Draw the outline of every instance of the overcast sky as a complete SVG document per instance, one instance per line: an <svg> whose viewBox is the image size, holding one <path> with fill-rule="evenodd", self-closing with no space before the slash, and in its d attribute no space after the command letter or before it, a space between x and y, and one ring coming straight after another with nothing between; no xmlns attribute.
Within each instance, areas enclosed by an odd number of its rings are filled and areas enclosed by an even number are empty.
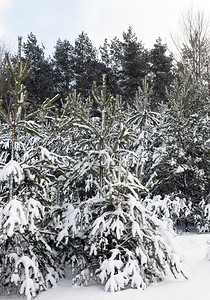
<svg viewBox="0 0 210 300"><path fill-rule="evenodd" d="M172 44L170 35L178 32L178 21L181 13L192 5L204 11L206 16L210 17L210 0L0 0L0 37L6 38L11 45L16 46L19 34L26 42L27 36L31 31L36 36L39 44L44 44L47 56L54 51L54 47L58 38L62 40L67 39L73 44L78 35L83 31L87 34L96 47L103 44L105 38L112 39L116 36L121 39L123 31L127 31L128 27L131 26L139 39L147 48L151 48L155 42L155 40L159 37L170 46Z"/></svg>

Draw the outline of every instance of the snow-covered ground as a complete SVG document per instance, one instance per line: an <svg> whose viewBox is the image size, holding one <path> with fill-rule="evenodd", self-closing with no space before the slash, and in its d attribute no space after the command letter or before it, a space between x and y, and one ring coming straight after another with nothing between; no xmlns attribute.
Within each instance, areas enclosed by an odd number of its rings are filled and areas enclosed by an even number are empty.
<svg viewBox="0 0 210 300"><path fill-rule="evenodd" d="M206 261L206 255L208 251L208 247L207 242L210 241L210 234L188 234L175 237L181 248L186 261L184 263L185 272L190 278L187 280L181 277L177 280L173 278L167 278L162 282L153 284L143 291L141 290L130 289L114 293L107 293L103 291L103 287L99 286L82 287L72 286L68 280L64 280L59 283L58 287L49 290L40 294L36 299L39 300L67 300L71 299L80 300L137 300L141 299L142 300L210 300L210 261ZM10 297L0 297L0 300L18 300L19 298L14 296Z"/></svg>

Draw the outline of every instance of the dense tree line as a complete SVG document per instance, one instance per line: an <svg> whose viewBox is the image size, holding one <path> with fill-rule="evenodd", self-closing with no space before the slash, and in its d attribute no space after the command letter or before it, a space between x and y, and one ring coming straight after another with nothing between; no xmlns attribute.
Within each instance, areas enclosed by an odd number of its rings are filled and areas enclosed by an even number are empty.
<svg viewBox="0 0 210 300"><path fill-rule="evenodd" d="M44 47L39 45L35 35L32 33L29 34L27 40L23 45L23 52L25 57L32 53L30 65L33 69L25 84L29 94L29 98L36 106L47 97L51 97L57 93L61 94L62 99L66 97L75 89L85 98L89 96L94 80L98 80L98 84L101 84L102 74L107 74L107 79L109 92L115 94L121 94L125 103L131 103L137 88L142 85L142 81L146 75L154 92L154 107L160 102L165 101L165 87L169 88L174 78L173 63L173 56L167 52L167 45L163 44L160 37L156 42L151 50L146 49L141 41L139 41L131 26L123 35L122 40L115 38L109 42L105 40L104 44L97 49L94 46L86 33L82 32L76 39L73 45L67 40L58 39L51 57L45 58Z"/></svg>

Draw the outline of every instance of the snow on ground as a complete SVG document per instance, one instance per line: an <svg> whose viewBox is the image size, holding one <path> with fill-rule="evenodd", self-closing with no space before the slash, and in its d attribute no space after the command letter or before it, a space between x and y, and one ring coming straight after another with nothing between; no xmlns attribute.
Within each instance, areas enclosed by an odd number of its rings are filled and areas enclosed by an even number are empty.
<svg viewBox="0 0 210 300"><path fill-rule="evenodd" d="M210 290L209 286L210 282L210 261L205 260L208 249L207 242L210 241L210 234L187 234L178 236L177 235L176 239L182 249L182 252L185 258L184 266L186 274L191 277L187 280L181 277L177 280L171 277L166 279L162 282L153 284L143 291L142 290L130 289L114 293L105 293L102 286L95 286L85 287L71 286L68 280L64 280L59 283L58 287L49 290L40 294L36 299L39 300L71 300L69 299L79 300L137 300L210 300ZM0 300L18 300L19 298L14 296L10 297L0 297Z"/></svg>

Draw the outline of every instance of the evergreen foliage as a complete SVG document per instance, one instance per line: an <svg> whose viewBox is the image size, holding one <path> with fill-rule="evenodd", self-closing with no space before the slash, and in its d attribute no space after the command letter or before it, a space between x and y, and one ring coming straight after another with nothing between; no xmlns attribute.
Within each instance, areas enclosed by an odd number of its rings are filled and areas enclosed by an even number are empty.
<svg viewBox="0 0 210 300"><path fill-rule="evenodd" d="M138 176L138 168L137 161L141 163L141 159L129 147L135 139L134 133L126 129L122 109L120 98L106 95L105 76L101 92L94 86L93 94L100 114L97 118L90 116L89 111L84 109L72 99L70 106L73 117L73 124L79 128L81 133L85 132L84 136L89 138L82 138L78 149L75 154L77 158L70 177L69 183L85 180L83 188L86 192L86 198L81 199L78 194L72 195L74 204L68 205L64 221L63 228L58 237L58 243L65 243L73 250L73 255L70 259L74 273L73 282L86 285L93 280L99 281L104 284L106 291L117 291L129 286L137 288L145 288L149 283L162 278L170 270L175 277L182 272L179 258L177 254L165 224L149 213L142 203L145 196L148 192L150 180L144 186ZM75 250L70 246L72 241L73 236ZM92 189L92 194L87 193Z"/></svg>
<svg viewBox="0 0 210 300"><path fill-rule="evenodd" d="M100 70L98 67L97 55L97 51L95 47L93 46L91 41L86 33L82 32L75 41L74 49L73 54L73 67L75 84L74 87L77 91L79 93L85 98L89 96L91 94L89 94L92 88L93 81L97 78Z"/></svg>
<svg viewBox="0 0 210 300"><path fill-rule="evenodd" d="M55 51L53 56L54 74L54 85L58 93L60 93L62 97L63 98L67 97L70 93L74 78L73 67L73 52L74 48L73 47L70 43L69 41L65 40L63 42L59 39L58 39L55 47Z"/></svg>
<svg viewBox="0 0 210 300"><path fill-rule="evenodd" d="M52 167L58 160L56 156L50 154L44 146L46 144L40 140L42 136L44 138L41 125L35 121L36 117L42 113L51 113L52 108L52 104L55 99L49 99L42 103L42 108L27 115L27 93L23 82L29 75L31 71L29 67L31 54L24 64L21 57L21 38L19 38L19 44L17 62L14 66L7 55L7 61L13 78L13 82L8 82L9 87L10 107L8 112L1 105L0 112L3 122L3 140L1 137L0 188L0 243L1 247L0 268L0 287L1 293L10 293L15 292L30 299L49 286L54 286L59 278L59 266L54 249L52 248L53 242L52 236L44 234L48 229L48 220L53 203L53 198L51 194L51 190L53 186L52 176L49 171L48 166Z"/></svg>
<svg viewBox="0 0 210 300"><path fill-rule="evenodd" d="M116 37L110 43L106 40L100 50L101 59L86 33L81 33L73 46L66 40L58 39L52 59L44 59L44 48L37 45L36 37L31 33L23 47L26 58L21 58L21 38L17 57L6 56L7 65L3 77L7 74L7 87L1 87L3 97L0 107L0 293L15 293L29 300L41 291L53 286L70 266L73 283L87 285L94 281L104 285L106 291L118 291L127 287L144 288L152 282L163 279L166 274L171 273L176 277L183 273L180 254L173 240L173 229L206 231L210 230L209 185L210 180L209 125L209 88L207 79L197 77L185 70L176 74L172 72L172 57L167 55L166 47L159 38L151 51L146 50L130 27L121 41ZM57 96L50 98L56 92L60 92L62 98L58 108Z"/></svg>
<svg viewBox="0 0 210 300"><path fill-rule="evenodd" d="M174 77L173 70L173 57L171 54L167 56L167 46L166 44L162 44L162 41L159 37L154 45L154 46L150 51L149 56L149 60L151 64L150 71L151 83L153 90L153 102L155 99L155 103L152 103L152 107L157 110L157 104L163 102L167 102L166 89L169 90L173 82Z"/></svg>
<svg viewBox="0 0 210 300"><path fill-rule="evenodd" d="M116 95L118 93L119 89L117 81L118 76L117 75L117 71L114 67L113 57L113 53L111 47L111 46L107 39L105 39L104 44L101 46L99 48L100 55L101 69L102 74L106 74L107 76L107 91L108 91L112 94Z"/></svg>
<svg viewBox="0 0 210 300"><path fill-rule="evenodd" d="M121 64L122 68L121 72L122 80L121 84L124 91L125 97L130 97L129 103L134 96L138 86L141 86L141 83L144 78L149 72L149 62L148 51L144 47L141 42L139 42L136 36L132 31L132 27L129 27L128 31L123 33L122 52L122 60Z"/></svg>
<svg viewBox="0 0 210 300"><path fill-rule="evenodd" d="M189 208L192 202L191 215L195 220L190 222L195 225L197 223L196 219L203 219L200 207L199 202L203 201L207 204L209 200L209 180L210 176L209 171L209 117L209 100L208 87L201 81L195 80L191 74L184 73L175 81L174 86L168 96L169 102L167 106L163 108L160 117L161 121L159 127L156 150L154 147L154 158L155 158L152 169L156 170L159 183L155 192L159 193L163 196L167 194L174 193L179 197L186 200Z"/></svg>
<svg viewBox="0 0 210 300"><path fill-rule="evenodd" d="M30 106L36 110L42 103L44 99L55 96L53 84L53 68L51 63L49 59L45 59L44 54L44 47L42 44L41 48L37 43L36 37L33 33L29 33L27 41L23 45L23 50L26 60L31 53L30 65L31 69L31 73L25 79L24 83L27 89L28 93L28 100L31 104Z"/></svg>
<svg viewBox="0 0 210 300"><path fill-rule="evenodd" d="M122 40L116 37L109 42L105 39L104 44L97 49L93 45L87 34L82 31L76 39L74 45L71 45L69 41L58 39L56 43L52 59L44 57L44 46L38 46L35 34L29 33L27 42L23 46L24 53L26 57L31 52L32 58L30 63L33 69L32 73L26 80L25 84L29 93L28 100L36 102L35 106L46 97L53 97L58 91L63 99L75 89L85 99L91 95L92 84L94 80L98 79L101 85L102 74L107 74L108 90L114 95L118 94L122 95L125 103L132 103L136 90L146 75L151 78L150 83L154 88L154 108L160 100L166 101L165 94L165 88L170 86L172 78L172 56L166 54L167 46L162 44L159 38L153 49L149 50L145 49L143 43L139 41L131 27L129 27L127 32L123 32L123 36Z"/></svg>

